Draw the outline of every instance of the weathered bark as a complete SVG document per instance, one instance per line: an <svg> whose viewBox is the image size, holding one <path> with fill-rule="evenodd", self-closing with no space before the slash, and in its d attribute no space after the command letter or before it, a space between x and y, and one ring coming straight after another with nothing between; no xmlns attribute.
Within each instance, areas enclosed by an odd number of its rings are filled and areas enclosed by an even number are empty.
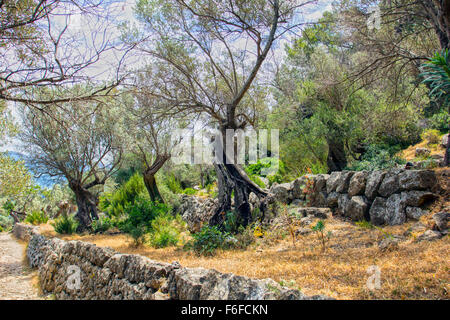
<svg viewBox="0 0 450 320"><path fill-rule="evenodd" d="M328 154L327 158L328 172L330 173L334 171L342 171L347 165L347 160L346 156L344 143L342 140L338 139L327 138L328 148Z"/></svg>
<svg viewBox="0 0 450 320"><path fill-rule="evenodd" d="M97 201L97 197L85 188L81 186L73 186L72 190L75 194L76 202L78 209L76 217L79 221L78 232L82 232L90 229L93 220L98 220Z"/></svg>
<svg viewBox="0 0 450 320"><path fill-rule="evenodd" d="M243 226L247 226L251 222L252 218L249 201L249 194L252 192L260 198L264 197L268 194L249 179L246 173L235 162L227 161L228 158L225 151L226 149L226 139L225 130L220 130L223 132L222 136L223 154L223 163L217 163L214 165L218 181L218 208L208 223L212 226L217 225L221 226L225 220L226 213L232 209L231 200L232 193L234 190L234 206L235 210L238 214L240 222Z"/></svg>
<svg viewBox="0 0 450 320"><path fill-rule="evenodd" d="M74 192L76 201L77 209L76 217L79 222L77 232L82 232L91 229L91 225L93 220L99 220L97 208L98 201L98 197L89 191L89 189L95 186L104 184L104 180L101 181L96 178L95 180L85 185L78 181L74 180L69 180L69 188Z"/></svg>
<svg viewBox="0 0 450 320"><path fill-rule="evenodd" d="M154 163L143 172L143 177L145 185L150 197L153 202L157 202L164 203L164 200L159 191L157 187L155 175L164 164L170 157L169 155L166 154L162 155L158 155L155 160Z"/></svg>

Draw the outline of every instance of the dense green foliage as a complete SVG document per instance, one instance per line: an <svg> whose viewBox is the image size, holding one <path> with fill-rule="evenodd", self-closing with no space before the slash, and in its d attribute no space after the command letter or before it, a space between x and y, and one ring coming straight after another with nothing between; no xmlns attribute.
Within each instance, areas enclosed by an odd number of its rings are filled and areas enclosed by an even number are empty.
<svg viewBox="0 0 450 320"><path fill-rule="evenodd" d="M192 235L193 239L185 245L185 249L192 250L200 255L213 255L217 249L221 248L223 249L229 247L229 242L227 241L230 236L229 232L224 232L220 230L217 226L204 226L199 232Z"/></svg>
<svg viewBox="0 0 450 320"><path fill-rule="evenodd" d="M49 218L46 213L43 210L39 211L33 211L25 217L25 222L35 225L44 224L48 222Z"/></svg>
<svg viewBox="0 0 450 320"><path fill-rule="evenodd" d="M62 234L71 234L75 233L79 224L79 222L75 219L74 215L61 215L61 216L54 220L51 224L56 232Z"/></svg>

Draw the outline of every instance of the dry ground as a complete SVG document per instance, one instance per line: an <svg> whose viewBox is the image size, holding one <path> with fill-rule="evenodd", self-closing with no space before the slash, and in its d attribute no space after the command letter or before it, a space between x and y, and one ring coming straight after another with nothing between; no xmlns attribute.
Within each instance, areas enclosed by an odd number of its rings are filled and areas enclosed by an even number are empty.
<svg viewBox="0 0 450 320"><path fill-rule="evenodd" d="M38 284L37 272L25 267L24 258L25 244L17 241L11 234L4 232L0 234L0 300L33 300L40 299Z"/></svg>
<svg viewBox="0 0 450 320"><path fill-rule="evenodd" d="M41 225L40 229L43 234L68 240L73 239L90 242L103 247L107 246L123 253L141 254L157 261L173 262L177 261L186 267L196 267L211 268L223 272L248 276L254 278L271 278L302 290L306 294L324 294L339 299L449 299L450 283L450 240L448 235L438 240L417 242L418 233L410 233L407 237L405 232L417 222L409 222L403 225L368 229L335 217L326 220L326 230L332 233L326 250L322 252L319 238L313 233L297 238L294 245L290 236L281 237L273 231L245 250L233 250L221 251L212 257L200 257L191 252L184 251L181 246L161 249L156 249L149 246L133 247L131 238L123 234L109 235L83 235L65 236L57 235L49 224ZM420 222L429 227L433 225L432 213L450 208L450 167L435 169L441 185L440 198L428 208L430 213L422 217ZM381 271L381 289L369 290L366 284L371 274L366 270L375 264ZM378 243L387 236L399 236L403 238L398 247L387 251L379 250Z"/></svg>
<svg viewBox="0 0 450 320"><path fill-rule="evenodd" d="M57 236L64 239L74 239L94 243L99 246L107 246L123 253L141 254L155 260L168 262L179 261L183 266L209 268L255 278L272 278L277 281L283 281L307 294L324 294L340 299L449 299L449 274L450 241L448 236L433 242L415 242L415 235L405 238L398 248L386 252L379 249L377 244L386 234L402 235L412 223L394 227L386 227L382 229L366 229L335 217L326 221L326 228L332 232L326 251L322 252L320 244L316 234L311 234L297 238L294 246L289 236L278 240L259 239L256 244L245 250L232 250L219 252L213 257L200 257L190 252L185 252L179 247L157 249L147 246L136 248L132 246L132 241L125 235L95 235ZM367 288L366 283L370 275L366 270L374 264L381 269L381 289L371 291ZM56 236L49 225L41 226L42 232L49 236Z"/></svg>

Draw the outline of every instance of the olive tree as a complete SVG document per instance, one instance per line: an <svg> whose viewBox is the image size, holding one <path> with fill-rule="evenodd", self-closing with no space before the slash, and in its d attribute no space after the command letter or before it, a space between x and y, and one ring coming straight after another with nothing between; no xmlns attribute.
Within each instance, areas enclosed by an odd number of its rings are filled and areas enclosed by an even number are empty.
<svg viewBox="0 0 450 320"><path fill-rule="evenodd" d="M124 125L120 121L120 112L112 100L104 98L95 102L84 103L80 106L77 102L58 105L48 105L45 113L33 108L23 109L23 131L20 136L26 147L26 151L30 156L30 161L38 173L55 177L65 178L70 189L74 192L78 208L77 217L80 223L79 227L81 231L89 228L93 219L98 219L97 208L97 197L94 191L96 187L104 185L107 179L119 168L122 152L123 144L121 131Z"/></svg>
<svg viewBox="0 0 450 320"><path fill-rule="evenodd" d="M216 126L224 138L222 142L222 150L227 150L225 137L227 129L237 130L244 129L255 121L258 106L254 102L254 91L252 85L261 73L261 67L271 51L276 41L289 32L294 32L301 24L293 18L296 10L315 1L257 0L247 1L181 0L161 1L141 0L137 2L137 15L144 25L144 32L137 47L143 53L147 55L153 64L151 95L165 100L163 113L167 116L176 115L182 113L207 115L210 126ZM223 155L224 163L216 162L215 167L218 179L219 197L219 207L209 223L214 224L222 224L226 212L231 209L231 197L234 190L235 207L245 225L251 220L249 200L250 191L262 199L267 193L250 180L240 166L231 161L225 151Z"/></svg>

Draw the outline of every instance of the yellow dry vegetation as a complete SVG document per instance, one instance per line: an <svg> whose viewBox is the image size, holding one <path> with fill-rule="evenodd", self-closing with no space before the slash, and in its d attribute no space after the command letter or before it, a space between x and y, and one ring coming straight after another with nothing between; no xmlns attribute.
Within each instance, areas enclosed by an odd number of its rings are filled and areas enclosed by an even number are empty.
<svg viewBox="0 0 450 320"><path fill-rule="evenodd" d="M139 254L158 261L172 262L177 261L186 267L199 267L215 269L222 272L248 276L254 278L272 278L277 281L292 284L306 294L324 294L339 299L448 299L450 275L449 266L450 241L448 236L432 242L415 242L417 234L413 234L400 243L398 247L388 251L383 251L378 248L378 242L386 236L403 235L412 223L399 226L384 227L382 231L376 228L368 229L337 218L331 218L326 221L326 229L332 232L327 250L322 252L318 236L313 233L298 238L294 246L290 238L269 241L259 238L256 243L245 250L233 250L221 251L212 257L200 257L179 247L156 249L149 246L134 247L130 238L123 234L109 235L84 235L64 236L56 235L49 225L41 226L41 232L49 236L56 236L60 238L86 241L104 247L110 247L122 253ZM381 289L369 290L366 284L369 277L368 268L375 265L381 269ZM425 217L422 222L427 223Z"/></svg>
<svg viewBox="0 0 450 320"><path fill-rule="evenodd" d="M417 144L410 146L400 152L396 155L408 161L412 161L412 160L416 159L415 152L416 148L426 148L430 150L430 156L437 155L443 155L445 150L444 147L442 147L440 143L434 144L430 144L428 141L424 140ZM444 135L441 135L439 140L441 141L443 136Z"/></svg>

